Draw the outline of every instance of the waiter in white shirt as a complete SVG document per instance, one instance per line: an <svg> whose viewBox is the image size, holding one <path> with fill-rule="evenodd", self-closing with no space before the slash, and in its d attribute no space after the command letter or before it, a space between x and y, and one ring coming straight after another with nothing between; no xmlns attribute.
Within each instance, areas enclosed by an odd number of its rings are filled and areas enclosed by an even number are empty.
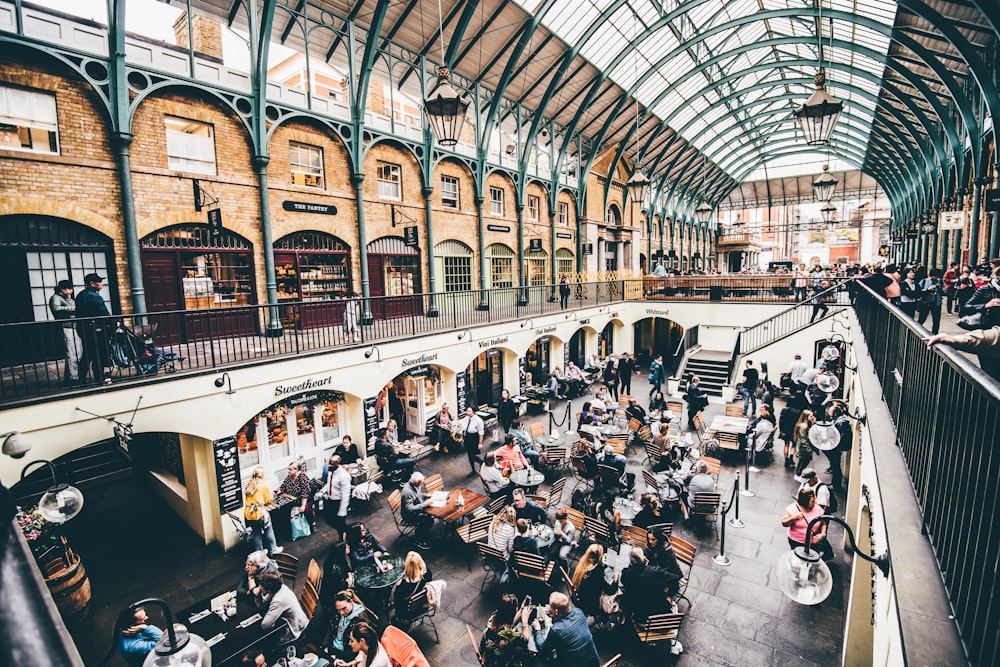
<svg viewBox="0 0 1000 667"><path fill-rule="evenodd" d="M794 359L788 368L789 378L792 384L792 393L803 390L806 386L803 382L803 377L809 368L802 360L801 354L795 354Z"/></svg>
<svg viewBox="0 0 1000 667"><path fill-rule="evenodd" d="M480 452L485 431L485 425L483 419L478 416L472 407L466 408L466 416L460 421L464 444L471 469L471 475L477 474L475 466L476 462L482 463L480 456Z"/></svg>
<svg viewBox="0 0 1000 667"><path fill-rule="evenodd" d="M325 517L328 523L337 530L340 536L338 539L343 540L346 536L346 520L351 493L351 475L341 464L341 457L333 454L329 460L329 469L327 479L323 488L323 495L327 503L325 507Z"/></svg>

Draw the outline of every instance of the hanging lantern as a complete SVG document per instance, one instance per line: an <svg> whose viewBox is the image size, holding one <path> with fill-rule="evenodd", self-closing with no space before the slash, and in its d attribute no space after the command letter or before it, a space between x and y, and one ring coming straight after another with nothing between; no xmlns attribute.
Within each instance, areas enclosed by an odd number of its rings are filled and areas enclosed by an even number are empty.
<svg viewBox="0 0 1000 667"><path fill-rule="evenodd" d="M837 210L835 206L831 202L827 201L825 205L820 210L823 222L827 223L828 225L834 223Z"/></svg>
<svg viewBox="0 0 1000 667"><path fill-rule="evenodd" d="M825 70L821 68L815 77L816 90L802 106L795 112L807 144L812 145L820 145L828 143L832 135L837 122L843 110L843 103L832 96L826 90L826 83Z"/></svg>
<svg viewBox="0 0 1000 667"><path fill-rule="evenodd" d="M650 180L644 173L640 167L637 167L631 178L628 181L626 185L630 199L634 202L641 204L645 201L647 195L650 187Z"/></svg>
<svg viewBox="0 0 1000 667"><path fill-rule="evenodd" d="M818 177L812 184L814 195L816 201L830 201L835 188L839 181L829 173L829 164L823 165L823 174Z"/></svg>
<svg viewBox="0 0 1000 667"><path fill-rule="evenodd" d="M703 200L700 205L696 208L695 212L696 218L698 223L704 224L708 222L711 216L713 209L708 203Z"/></svg>
<svg viewBox="0 0 1000 667"><path fill-rule="evenodd" d="M469 98L461 96L450 83L450 70L446 67L438 67L437 72L437 82L424 101L424 107L432 130L439 144L446 147L457 144L470 102Z"/></svg>

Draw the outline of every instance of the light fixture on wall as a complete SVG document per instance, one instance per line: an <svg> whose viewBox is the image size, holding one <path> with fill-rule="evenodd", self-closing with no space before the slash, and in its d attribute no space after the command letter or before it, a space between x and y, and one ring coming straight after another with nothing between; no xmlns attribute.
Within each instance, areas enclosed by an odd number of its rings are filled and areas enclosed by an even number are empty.
<svg viewBox="0 0 1000 667"><path fill-rule="evenodd" d="M376 371L381 372L383 368L383 363L381 359L380 351L378 347L373 345L370 349L364 352L365 359L371 359L374 355L376 359L375 364Z"/></svg>
<svg viewBox="0 0 1000 667"><path fill-rule="evenodd" d="M214 380L214 386L218 388L227 387L223 399L223 404L226 409L231 409L237 407L241 402L241 398L237 393L233 387L231 377L228 372L223 372L222 376L219 377Z"/></svg>
<svg viewBox="0 0 1000 667"><path fill-rule="evenodd" d="M471 348L473 347L474 338L470 329L467 329L462 332L458 334L458 341L465 341L468 347Z"/></svg>
<svg viewBox="0 0 1000 667"><path fill-rule="evenodd" d="M795 602L805 605L814 605L823 602L829 595L832 589L832 579L829 567L822 559L821 554L810 546L813 529L819 521L833 521L844 528L849 539L851 549L857 556L877 566L884 576L889 576L890 564L887 551L875 557L858 551L853 532L847 523L835 516L825 514L811 520L808 524L806 532L805 546L799 546L780 557L777 566L777 581L784 594Z"/></svg>
<svg viewBox="0 0 1000 667"><path fill-rule="evenodd" d="M23 458L30 449L32 445L28 438L18 431L15 430L0 434L0 438L3 438L2 453L15 459Z"/></svg>
<svg viewBox="0 0 1000 667"><path fill-rule="evenodd" d="M533 328L533 320L529 319L525 320L520 323L520 328L522 329L529 328Z"/></svg>
<svg viewBox="0 0 1000 667"><path fill-rule="evenodd" d="M30 463L22 470L20 480L24 479L32 468L39 465L48 466L52 479L52 484L41 497L38 502L38 512L48 521L55 524L62 524L76 517L82 509L84 502L84 497L81 491L72 485L57 482L55 465L49 460L38 460Z"/></svg>
<svg viewBox="0 0 1000 667"><path fill-rule="evenodd" d="M457 145L466 114L471 101L469 97L459 94L450 83L451 70L445 64L445 54L443 42L443 21L440 0L438 4L440 45L442 66L436 68L437 82L424 100L424 106L432 131L440 145L447 147Z"/></svg>

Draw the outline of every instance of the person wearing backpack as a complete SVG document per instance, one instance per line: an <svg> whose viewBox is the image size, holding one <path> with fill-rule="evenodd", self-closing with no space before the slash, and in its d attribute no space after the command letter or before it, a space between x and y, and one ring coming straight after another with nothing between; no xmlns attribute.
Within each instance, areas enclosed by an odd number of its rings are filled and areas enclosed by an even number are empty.
<svg viewBox="0 0 1000 667"><path fill-rule="evenodd" d="M823 514L831 514L839 511L839 503L831 490L830 484L821 483L815 470L811 468L804 468L800 475L804 480L800 486L799 491L810 489L814 491L816 496L816 506L823 508Z"/></svg>
<svg viewBox="0 0 1000 667"><path fill-rule="evenodd" d="M656 392L661 391L661 386L663 382L664 371L661 354L657 354L651 363L649 369L649 375L648 379L651 386L650 387L649 397L652 398Z"/></svg>
<svg viewBox="0 0 1000 667"><path fill-rule="evenodd" d="M943 283L941 279L941 269L934 268L929 271L929 276L920 281L920 295L916 315L917 323L923 325L929 313L932 320L932 334L938 333L940 325L941 311L943 296Z"/></svg>

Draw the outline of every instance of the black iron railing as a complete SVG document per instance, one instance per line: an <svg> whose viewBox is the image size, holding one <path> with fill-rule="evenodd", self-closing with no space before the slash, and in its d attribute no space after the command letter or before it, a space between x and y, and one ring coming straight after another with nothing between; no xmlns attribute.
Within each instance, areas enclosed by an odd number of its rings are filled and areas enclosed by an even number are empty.
<svg viewBox="0 0 1000 667"><path fill-rule="evenodd" d="M998 565L1000 506L996 476L1000 466L1000 385L965 357L944 345L929 351L923 337L928 334L910 318L859 282L852 285L857 317L878 376L923 517L924 528L932 544L970 663L977 665L1000 665L1000 639L996 593L1000 584Z"/></svg>
<svg viewBox="0 0 1000 667"><path fill-rule="evenodd" d="M699 327L696 325L687 328L681 338L673 355L670 377L678 377L680 369L687 351L698 344L699 338Z"/></svg>

